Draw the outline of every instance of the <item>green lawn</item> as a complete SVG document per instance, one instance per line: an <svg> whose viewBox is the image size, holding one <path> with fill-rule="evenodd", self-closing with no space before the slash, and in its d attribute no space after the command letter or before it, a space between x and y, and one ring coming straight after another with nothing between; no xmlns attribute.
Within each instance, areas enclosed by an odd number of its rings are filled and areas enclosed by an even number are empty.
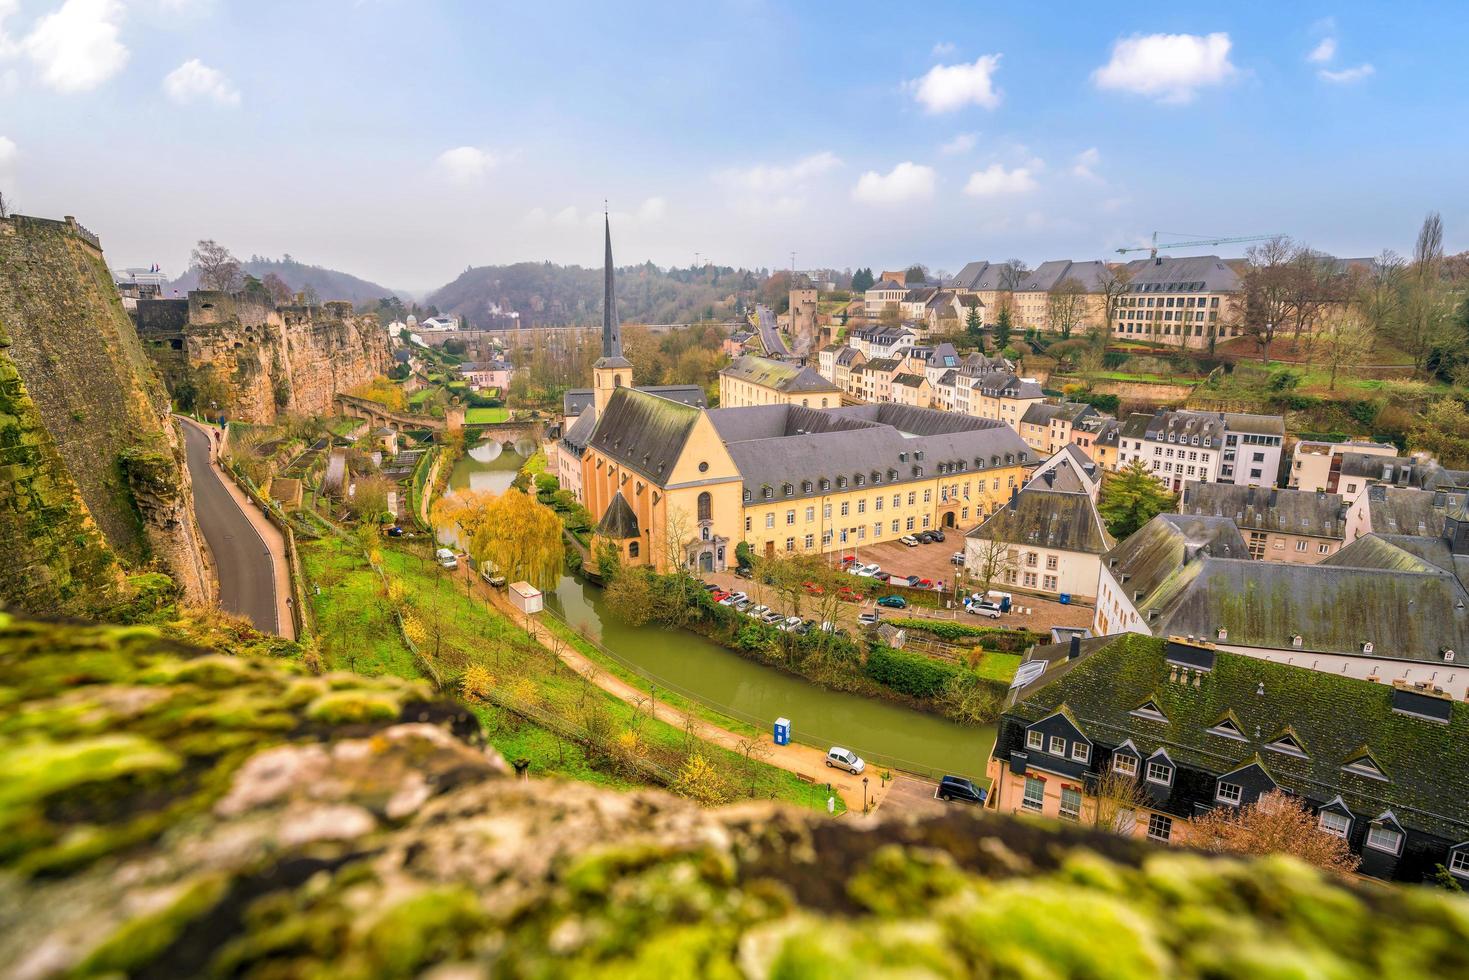
<svg viewBox="0 0 1469 980"><path fill-rule="evenodd" d="M424 387L412 393L408 398L408 404L415 407L420 405L432 395L435 389L428 387Z"/></svg>
<svg viewBox="0 0 1469 980"><path fill-rule="evenodd" d="M1021 655L987 650L975 668L976 673L984 678L1008 683L1013 679L1021 661Z"/></svg>
<svg viewBox="0 0 1469 980"><path fill-rule="evenodd" d="M509 417L508 409L501 407L472 407L466 410L466 424L479 424L498 423L507 421Z"/></svg>

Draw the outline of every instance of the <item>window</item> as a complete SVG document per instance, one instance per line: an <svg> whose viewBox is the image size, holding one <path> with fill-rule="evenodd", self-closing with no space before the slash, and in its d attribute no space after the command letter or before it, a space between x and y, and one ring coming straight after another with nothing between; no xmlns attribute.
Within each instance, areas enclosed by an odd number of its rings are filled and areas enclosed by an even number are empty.
<svg viewBox="0 0 1469 980"><path fill-rule="evenodd" d="M832 516L832 506L829 502L823 505L823 518L829 520Z"/></svg>
<svg viewBox="0 0 1469 980"><path fill-rule="evenodd" d="M697 499L697 519L700 521L707 521L711 520L712 505L712 498L710 493L706 491L700 493Z"/></svg>
<svg viewBox="0 0 1469 980"><path fill-rule="evenodd" d="M843 501L840 505L840 515L844 517L849 516L850 506L849 501Z"/></svg>
<svg viewBox="0 0 1469 980"><path fill-rule="evenodd" d="M1084 763L1089 762L1090 752L1090 744L1079 740L1072 743L1071 756L1073 760Z"/></svg>
<svg viewBox="0 0 1469 980"><path fill-rule="evenodd" d="M1305 552L1308 546L1308 542L1299 539L1296 543L1296 552Z"/></svg>
<svg viewBox="0 0 1469 980"><path fill-rule="evenodd" d="M1025 563L1027 567L1036 567L1038 560L1038 554L1034 552L1027 552L1025 556Z"/></svg>
<svg viewBox="0 0 1469 980"><path fill-rule="evenodd" d="M805 521L809 523L815 520L815 508L808 506L805 510Z"/></svg>
<svg viewBox="0 0 1469 980"><path fill-rule="evenodd" d="M746 516L745 521L745 530L747 533L751 531L752 527L752 519L750 516Z"/></svg>
<svg viewBox="0 0 1469 980"><path fill-rule="evenodd" d="M1043 748L1044 744L1044 734L1037 730L1029 730L1026 735L1027 748L1039 750Z"/></svg>
<svg viewBox="0 0 1469 980"><path fill-rule="evenodd" d="M633 541L628 544L628 553L630 558L636 558L639 554L639 542Z"/></svg>
<svg viewBox="0 0 1469 980"><path fill-rule="evenodd" d="M796 521L796 511L793 509L786 512L786 525L793 525Z"/></svg>
<svg viewBox="0 0 1469 980"><path fill-rule="evenodd" d="M1216 800L1225 803L1238 805L1242 797L1242 787L1238 784L1220 781L1216 789Z"/></svg>
<svg viewBox="0 0 1469 980"><path fill-rule="evenodd" d="M775 516L773 511L765 515L765 524L766 528L773 528L774 526Z"/></svg>
<svg viewBox="0 0 1469 980"><path fill-rule="evenodd" d="M1022 805L1022 809L1039 812L1043 809L1044 801L1044 781L1027 775L1025 782Z"/></svg>
<svg viewBox="0 0 1469 980"><path fill-rule="evenodd" d="M1401 849L1403 834L1392 827L1374 825L1369 828L1366 841L1367 846L1377 850L1396 855Z"/></svg>
<svg viewBox="0 0 1469 980"><path fill-rule="evenodd" d="M1323 832L1343 838L1348 836L1351 820L1346 815L1332 811L1323 810L1318 815L1318 826Z"/></svg>
<svg viewBox="0 0 1469 980"><path fill-rule="evenodd" d="M804 547L809 550L814 547L814 535L809 533L804 536Z"/></svg>
<svg viewBox="0 0 1469 980"><path fill-rule="evenodd" d="M1042 589L1049 591L1057 591L1058 587L1058 577L1054 575L1044 575L1042 583Z"/></svg>
<svg viewBox="0 0 1469 980"><path fill-rule="evenodd" d="M1453 874L1464 876L1469 876L1469 850L1459 850L1453 852L1450 857L1448 868Z"/></svg>
<svg viewBox="0 0 1469 980"><path fill-rule="evenodd" d="M1173 769L1168 763L1150 760L1147 765L1146 775L1147 781L1167 786L1171 784Z"/></svg>
<svg viewBox="0 0 1469 980"><path fill-rule="evenodd" d="M1136 776L1137 768L1138 761L1136 757L1128 755L1114 755L1113 760L1113 771L1119 774L1127 776Z"/></svg>
<svg viewBox="0 0 1469 980"><path fill-rule="evenodd" d="M1162 842L1167 842L1171 839L1172 818L1163 814L1149 813L1147 836L1152 839Z"/></svg>
<svg viewBox="0 0 1469 980"><path fill-rule="evenodd" d="M906 519L905 528L908 532L914 530L915 526L915 518L910 516Z"/></svg>
<svg viewBox="0 0 1469 980"><path fill-rule="evenodd" d="M1051 736L1049 740L1049 752L1054 755L1065 756L1067 743L1065 737L1055 736Z"/></svg>
<svg viewBox="0 0 1469 980"><path fill-rule="evenodd" d="M1327 543L1320 543L1318 546L1318 554L1325 555L1329 553L1330 549L1330 545Z"/></svg>
<svg viewBox="0 0 1469 980"><path fill-rule="evenodd" d="M1072 788L1063 786L1061 792L1061 798L1059 814L1064 819L1079 820L1081 813L1082 796L1080 792Z"/></svg>
<svg viewBox="0 0 1469 980"><path fill-rule="evenodd" d="M1052 555L1048 555L1046 559L1046 568L1049 570L1057 570L1058 566L1058 556Z"/></svg>

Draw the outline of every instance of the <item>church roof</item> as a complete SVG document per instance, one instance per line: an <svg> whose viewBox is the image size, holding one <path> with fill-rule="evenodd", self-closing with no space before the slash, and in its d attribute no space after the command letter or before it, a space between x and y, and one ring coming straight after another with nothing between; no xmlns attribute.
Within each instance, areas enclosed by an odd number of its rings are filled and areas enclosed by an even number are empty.
<svg viewBox="0 0 1469 980"><path fill-rule="evenodd" d="M590 446L631 470L660 485L666 482L700 416L700 409L654 394L624 387L614 391L590 439Z"/></svg>
<svg viewBox="0 0 1469 980"><path fill-rule="evenodd" d="M623 540L640 538L641 534L637 517L621 491L617 491L613 496L597 527L597 533L615 540Z"/></svg>

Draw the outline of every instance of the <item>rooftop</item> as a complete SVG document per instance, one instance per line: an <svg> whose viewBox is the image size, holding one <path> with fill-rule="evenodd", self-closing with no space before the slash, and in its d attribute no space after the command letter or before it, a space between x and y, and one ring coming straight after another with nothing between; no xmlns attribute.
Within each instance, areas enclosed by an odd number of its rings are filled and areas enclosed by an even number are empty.
<svg viewBox="0 0 1469 980"><path fill-rule="evenodd" d="M826 392L837 393L841 390L813 369L789 362L751 355L742 355L719 373L735 379L770 388L786 393L813 392Z"/></svg>

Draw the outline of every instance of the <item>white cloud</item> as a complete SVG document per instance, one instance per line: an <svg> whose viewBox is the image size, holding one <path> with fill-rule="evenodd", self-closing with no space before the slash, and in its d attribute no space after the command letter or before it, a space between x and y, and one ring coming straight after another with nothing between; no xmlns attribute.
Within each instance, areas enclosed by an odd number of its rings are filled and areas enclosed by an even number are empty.
<svg viewBox="0 0 1469 980"><path fill-rule="evenodd" d="M1332 37L1327 37L1320 41L1306 56L1307 61L1320 64L1329 63L1335 56L1338 42Z"/></svg>
<svg viewBox="0 0 1469 980"><path fill-rule="evenodd" d="M932 57L944 57L953 54L956 49L956 45L952 42L942 41L934 44L931 50Z"/></svg>
<svg viewBox="0 0 1469 980"><path fill-rule="evenodd" d="M1223 84L1236 75L1238 71L1229 59L1231 40L1227 33L1217 32L1206 35L1174 34L1137 35L1116 41L1113 46L1110 61L1093 73L1092 80L1098 88L1129 92L1150 97L1164 103L1181 104L1191 101L1199 88Z"/></svg>
<svg viewBox="0 0 1469 980"><path fill-rule="evenodd" d="M1374 66L1368 62L1354 67L1338 70L1319 69L1317 73L1322 80L1335 84L1348 84L1360 81L1374 74L1375 70Z"/></svg>
<svg viewBox="0 0 1469 980"><path fill-rule="evenodd" d="M177 104L186 105L202 102L210 102L223 107L234 107L239 105L241 100L238 90L222 72L205 65L196 57L185 62L168 74L163 81L163 89L168 98Z"/></svg>
<svg viewBox="0 0 1469 980"><path fill-rule="evenodd" d="M556 213L551 219L551 223L561 226L575 226L579 221L579 210L574 206L567 206ZM595 220L595 214L588 217Z"/></svg>
<svg viewBox="0 0 1469 980"><path fill-rule="evenodd" d="M928 166L905 161L897 165L886 176L872 170L862 174L852 192L852 196L855 200L871 204L888 205L925 200L932 197L935 185L935 171Z"/></svg>
<svg viewBox="0 0 1469 980"><path fill-rule="evenodd" d="M747 168L725 170L716 175L716 179L727 186L752 193L766 194L792 190L801 186L810 179L824 174L840 166L842 161L829 151L824 151L801 158L789 165L761 164Z"/></svg>
<svg viewBox="0 0 1469 980"><path fill-rule="evenodd" d="M6 171L18 156L18 149L15 143L6 137L0 136L0 172Z"/></svg>
<svg viewBox="0 0 1469 980"><path fill-rule="evenodd" d="M1072 175L1089 180L1101 180L1094 170L1100 162L1100 152L1093 146L1081 152L1076 158L1072 168Z"/></svg>
<svg viewBox="0 0 1469 980"><path fill-rule="evenodd" d="M495 155L483 149L472 146L461 146L442 152L436 160L436 167L449 179L457 183L470 183L482 177L498 163Z"/></svg>
<svg viewBox="0 0 1469 980"><path fill-rule="evenodd" d="M129 51L119 40L120 22L124 12L123 5L115 0L66 0L59 9L39 20L34 29L21 43L21 47L40 71L42 81L49 87L61 92L79 92L95 88L122 70L129 58Z"/></svg>
<svg viewBox="0 0 1469 980"><path fill-rule="evenodd" d="M665 199L659 196L654 196L643 201L636 214L636 219L641 223L650 223L660 221L667 213L667 203Z"/></svg>
<svg viewBox="0 0 1469 980"><path fill-rule="evenodd" d="M966 153L973 149L977 144L977 133L960 133L940 146L940 152L947 155L956 155Z"/></svg>
<svg viewBox="0 0 1469 980"><path fill-rule="evenodd" d="M985 197L1024 193L1034 190L1037 184L1029 168L1021 166L1007 171L1002 164L996 163L983 170L972 173L964 189L965 194L975 197Z"/></svg>
<svg viewBox="0 0 1469 980"><path fill-rule="evenodd" d="M1001 100L1001 93L994 85L993 75L997 71L1001 55L981 55L973 64L937 65L922 77L908 83L915 97L929 113L941 113L957 110L971 104L991 109L997 107Z"/></svg>

